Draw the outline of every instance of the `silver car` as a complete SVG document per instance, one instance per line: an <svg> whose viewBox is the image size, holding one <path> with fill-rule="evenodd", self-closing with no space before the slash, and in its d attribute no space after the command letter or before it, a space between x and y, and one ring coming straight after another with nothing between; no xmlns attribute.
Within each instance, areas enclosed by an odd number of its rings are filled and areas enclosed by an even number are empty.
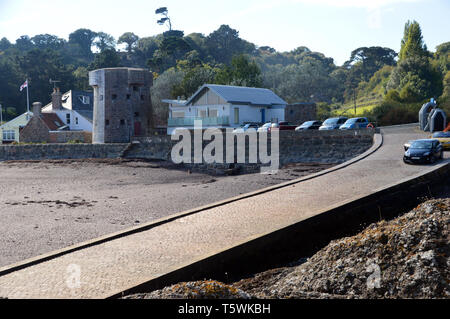
<svg viewBox="0 0 450 319"><path fill-rule="evenodd" d="M340 126L346 122L348 118L346 117L333 117L335 118L330 118L326 119L323 123L319 128L319 130L328 130L339 129Z"/></svg>

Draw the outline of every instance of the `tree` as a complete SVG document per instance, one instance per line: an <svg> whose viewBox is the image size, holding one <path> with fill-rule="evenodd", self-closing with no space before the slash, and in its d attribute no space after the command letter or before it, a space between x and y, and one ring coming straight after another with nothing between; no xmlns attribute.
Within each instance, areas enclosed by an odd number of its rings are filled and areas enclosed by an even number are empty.
<svg viewBox="0 0 450 319"><path fill-rule="evenodd" d="M93 42L95 46L99 49L100 53L107 49L114 49L116 44L116 42L113 36L104 32L98 32L96 37Z"/></svg>
<svg viewBox="0 0 450 319"><path fill-rule="evenodd" d="M397 53L393 50L388 48L380 47L361 47L356 49L351 52L351 56L349 60L345 62L343 66L348 69L352 69L357 68L363 81L367 81L380 69L385 65L391 65L391 66L396 64L395 58L397 57Z"/></svg>
<svg viewBox="0 0 450 319"><path fill-rule="evenodd" d="M185 98L188 98L197 91L199 87L206 83L214 83L215 78L218 70L214 68L207 64L201 65L195 65L189 69L189 67L185 68L183 80L178 85L174 85L171 91L172 96L181 96Z"/></svg>
<svg viewBox="0 0 450 319"><path fill-rule="evenodd" d="M86 58L90 58L92 56L92 52L91 48L93 44L93 42L97 35L97 33L88 29L85 29L81 28L69 34L69 43L78 45L80 47L82 55Z"/></svg>
<svg viewBox="0 0 450 319"><path fill-rule="evenodd" d="M119 44L124 43L128 44L126 50L127 48L128 53L131 53L136 43L139 39L139 37L133 33L131 32L127 32L125 33L119 37L118 42Z"/></svg>
<svg viewBox="0 0 450 319"><path fill-rule="evenodd" d="M404 33L403 37L401 41L401 48L399 54L399 61L401 61L411 57L424 57L429 56L428 51L423 39L420 26L418 22L414 21L413 22L407 21L404 28Z"/></svg>
<svg viewBox="0 0 450 319"><path fill-rule="evenodd" d="M12 45L8 39L4 37L0 40L0 50L6 50L12 47Z"/></svg>
<svg viewBox="0 0 450 319"><path fill-rule="evenodd" d="M173 87L180 84L184 77L184 72L180 70L174 68L170 68L161 74L153 81L153 85L151 91L151 96L153 111L154 109L155 123L157 125L167 125L168 111L168 105L160 100L164 99L176 98L178 97L172 95L172 91Z"/></svg>
<svg viewBox="0 0 450 319"><path fill-rule="evenodd" d="M243 40L239 36L239 32L231 28L227 25L221 25L218 30L214 31L207 37L206 41L206 45L208 49L209 53L217 62L229 64L231 62L231 58L235 55L246 53L251 53L255 50L255 46Z"/></svg>
<svg viewBox="0 0 450 319"><path fill-rule="evenodd" d="M22 35L24 36L20 36L16 41L15 46L18 50L22 51L26 51L30 50L34 48L34 46L29 36L27 35Z"/></svg>
<svg viewBox="0 0 450 319"><path fill-rule="evenodd" d="M29 51L22 57L18 57L18 65L23 78L28 78L30 89L30 102L35 101L40 101L45 104L50 99L51 87L49 83L49 79L56 79L60 81L60 87L61 91L66 91L73 88L73 84L74 80L72 72L73 72L73 67L64 65L61 56L58 52L48 49L44 50L34 49Z"/></svg>
<svg viewBox="0 0 450 319"><path fill-rule="evenodd" d="M155 12L155 14L160 14L164 16L156 22L160 25L164 25L167 21L169 26L169 31L173 30L172 29L171 21L169 17L168 16L168 12L167 7L160 7L162 8L158 8Z"/></svg>
<svg viewBox="0 0 450 319"><path fill-rule="evenodd" d="M261 87L263 83L262 80L261 71L258 66L254 61L250 61L245 55L241 54L233 57L232 59L231 66L226 66L218 73L216 78L216 82L220 84L225 84L241 86L256 87Z"/></svg>
<svg viewBox="0 0 450 319"><path fill-rule="evenodd" d="M89 70L93 70L97 69L115 67L119 67L120 65L120 57L116 51L115 49L105 49L105 50L95 55L94 61L89 65Z"/></svg>
<svg viewBox="0 0 450 319"><path fill-rule="evenodd" d="M66 42L65 40L54 35L46 34L38 34L30 39L36 48L41 49L46 49L59 50L64 46Z"/></svg>

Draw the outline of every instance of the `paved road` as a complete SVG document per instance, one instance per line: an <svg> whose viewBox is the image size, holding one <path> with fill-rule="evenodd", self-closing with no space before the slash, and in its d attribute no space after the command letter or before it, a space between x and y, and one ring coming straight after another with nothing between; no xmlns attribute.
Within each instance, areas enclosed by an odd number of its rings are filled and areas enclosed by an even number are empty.
<svg viewBox="0 0 450 319"><path fill-rule="evenodd" d="M365 159L337 171L289 186L213 208L158 226L149 230L71 253L0 277L0 296L12 298L101 298L160 275L219 251L309 217L330 206L345 202L353 198L366 195L382 187L416 175L430 171L443 164L416 166L404 164L401 159L403 143L410 139L427 136L412 126L383 128L384 144L379 150ZM79 270L80 285L75 281ZM444 163L449 161L450 154L446 154Z"/></svg>

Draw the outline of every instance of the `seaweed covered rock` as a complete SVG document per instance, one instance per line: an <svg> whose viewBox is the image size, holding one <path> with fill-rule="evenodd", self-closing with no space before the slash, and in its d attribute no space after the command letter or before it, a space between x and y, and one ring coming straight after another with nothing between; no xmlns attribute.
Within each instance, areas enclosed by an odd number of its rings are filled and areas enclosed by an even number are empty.
<svg viewBox="0 0 450 319"><path fill-rule="evenodd" d="M241 290L229 285L213 280L207 280L205 281L198 281L178 283L174 285L166 287L160 290L157 290L147 294L138 294L126 297L124 298L149 299L249 299L251 296Z"/></svg>
<svg viewBox="0 0 450 319"><path fill-rule="evenodd" d="M427 201L408 213L391 221L383 221L373 224L357 235L333 241L301 265L294 267L288 267L278 270L274 277L263 273L233 284L258 298L450 298L450 247L449 243L450 199Z"/></svg>

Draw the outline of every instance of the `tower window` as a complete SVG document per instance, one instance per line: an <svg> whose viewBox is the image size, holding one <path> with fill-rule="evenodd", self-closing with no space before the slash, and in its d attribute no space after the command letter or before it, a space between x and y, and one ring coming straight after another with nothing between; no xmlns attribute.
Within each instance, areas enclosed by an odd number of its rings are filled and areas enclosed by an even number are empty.
<svg viewBox="0 0 450 319"><path fill-rule="evenodd" d="M125 120L123 119L120 120L120 125L124 125L125 124Z"/></svg>
<svg viewBox="0 0 450 319"><path fill-rule="evenodd" d="M142 95L140 96L141 100L144 100L145 99L144 95Z"/></svg>
<svg viewBox="0 0 450 319"><path fill-rule="evenodd" d="M131 95L129 94L126 95L127 100L129 100L131 97Z"/></svg>
<svg viewBox="0 0 450 319"><path fill-rule="evenodd" d="M107 118L105 121L105 125L108 126L109 125L109 121Z"/></svg>
<svg viewBox="0 0 450 319"><path fill-rule="evenodd" d="M117 96L116 94L112 94L112 100L114 100L118 97Z"/></svg>

